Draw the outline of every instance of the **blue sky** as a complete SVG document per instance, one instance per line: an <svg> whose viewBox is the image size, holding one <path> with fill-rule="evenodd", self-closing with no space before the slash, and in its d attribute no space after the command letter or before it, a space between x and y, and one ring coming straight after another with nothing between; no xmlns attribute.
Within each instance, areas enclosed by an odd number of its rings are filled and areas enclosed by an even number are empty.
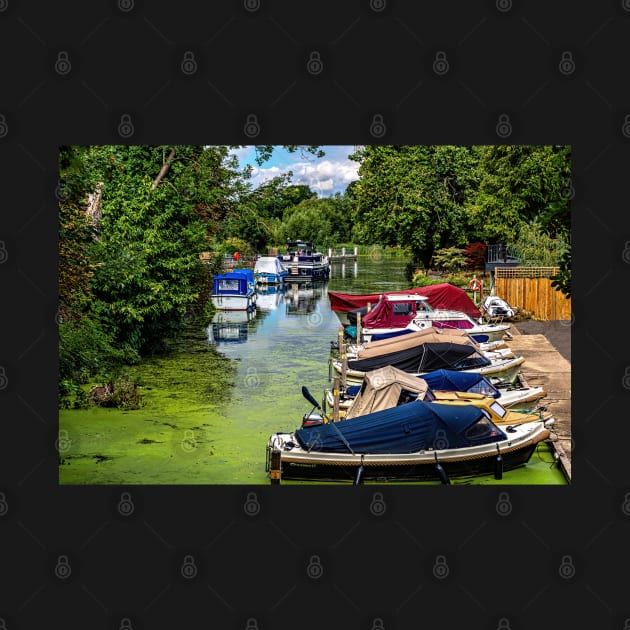
<svg viewBox="0 0 630 630"><path fill-rule="evenodd" d="M255 152L253 146L242 147L234 152L238 157L241 167L251 163L253 169L251 183L255 187L290 170L293 174L292 183L297 185L304 184L308 186L321 197L325 197L333 195L337 192L343 193L349 183L357 179L358 163L349 160L347 156L355 150L355 146L335 145L324 145L320 147L327 153L324 158L318 158L307 152L298 150L291 154L279 146L274 149L272 157L260 167L254 162Z"/></svg>

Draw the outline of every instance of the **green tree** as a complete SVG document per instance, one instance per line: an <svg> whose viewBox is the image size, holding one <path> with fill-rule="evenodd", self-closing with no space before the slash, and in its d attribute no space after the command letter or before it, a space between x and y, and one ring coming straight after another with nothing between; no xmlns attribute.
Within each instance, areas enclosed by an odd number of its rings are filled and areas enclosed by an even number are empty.
<svg viewBox="0 0 630 630"><path fill-rule="evenodd" d="M359 182L352 187L355 228L353 236L358 242L368 244L379 242L385 245L409 247L416 262L428 268L435 250L443 247L462 246L467 242L464 205L467 200L467 194L474 171L475 154L467 147L445 146L398 146L385 145L363 147L349 157L359 162Z"/></svg>
<svg viewBox="0 0 630 630"><path fill-rule="evenodd" d="M535 219L539 221L544 231L550 235L565 234L570 230L570 219L569 200L567 193L571 175L570 148L565 146L530 146L495 145L477 148L479 159L478 167L479 181L477 190L472 192L466 205L471 229L485 242L514 242L522 226Z"/></svg>

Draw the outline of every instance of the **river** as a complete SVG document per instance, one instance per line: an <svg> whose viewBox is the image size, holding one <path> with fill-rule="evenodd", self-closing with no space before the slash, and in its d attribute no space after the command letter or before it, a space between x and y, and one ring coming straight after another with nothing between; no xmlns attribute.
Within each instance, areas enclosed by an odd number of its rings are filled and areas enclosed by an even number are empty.
<svg viewBox="0 0 630 630"><path fill-rule="evenodd" d="M271 289L258 293L258 308L252 316L218 313L206 331L197 329L183 349L161 357L154 357L129 370L130 377L139 383L145 405L141 409L125 411L95 407L84 410L64 409L59 411L59 483L64 484L269 484L265 463L265 446L271 433L298 429L303 414L313 409L300 392L304 384L319 401L330 384L328 366L330 342L337 339L340 322L328 303L327 290L355 293L370 293L408 288L404 258L374 252L355 261L334 262L329 281L315 285L288 284L282 291ZM453 484L566 484L548 448L541 446L526 467L505 473L502 480L486 477L452 480Z"/></svg>

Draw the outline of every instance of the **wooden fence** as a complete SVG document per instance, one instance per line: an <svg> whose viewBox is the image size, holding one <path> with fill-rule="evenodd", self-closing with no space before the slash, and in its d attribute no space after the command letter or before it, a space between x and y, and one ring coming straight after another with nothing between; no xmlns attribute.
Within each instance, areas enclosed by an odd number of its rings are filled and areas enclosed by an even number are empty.
<svg viewBox="0 0 630 630"><path fill-rule="evenodd" d="M551 277L559 272L558 267L517 267L505 268L497 267L495 271L495 295L507 301L511 306L532 312L534 317L541 320L571 320L571 299L565 297L563 293L551 286Z"/></svg>

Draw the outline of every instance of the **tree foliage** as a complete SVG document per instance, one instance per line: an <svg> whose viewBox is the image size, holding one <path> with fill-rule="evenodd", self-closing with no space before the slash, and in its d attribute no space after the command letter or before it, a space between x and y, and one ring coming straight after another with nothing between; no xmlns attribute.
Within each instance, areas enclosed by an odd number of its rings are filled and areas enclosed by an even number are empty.
<svg viewBox="0 0 630 630"><path fill-rule="evenodd" d="M466 147L444 146L365 146L350 157L359 162L359 182L353 187L352 194L355 201L354 236L358 242L367 244L379 242L385 245L398 245L410 248L415 261L429 267L435 249L464 245L467 241L464 205L471 173L470 164L472 158L470 149Z"/></svg>
<svg viewBox="0 0 630 630"><path fill-rule="evenodd" d="M411 249L414 264L429 268L434 252L440 249L465 246L470 242L515 244L534 221L540 232L561 248L570 235L571 148L563 145L537 146L490 145L486 146L415 146L381 145L361 147L350 157L359 162L359 179L346 191L353 206L354 240L363 244L399 245ZM570 270L570 251L559 259L564 272ZM560 291L567 283L558 283Z"/></svg>

